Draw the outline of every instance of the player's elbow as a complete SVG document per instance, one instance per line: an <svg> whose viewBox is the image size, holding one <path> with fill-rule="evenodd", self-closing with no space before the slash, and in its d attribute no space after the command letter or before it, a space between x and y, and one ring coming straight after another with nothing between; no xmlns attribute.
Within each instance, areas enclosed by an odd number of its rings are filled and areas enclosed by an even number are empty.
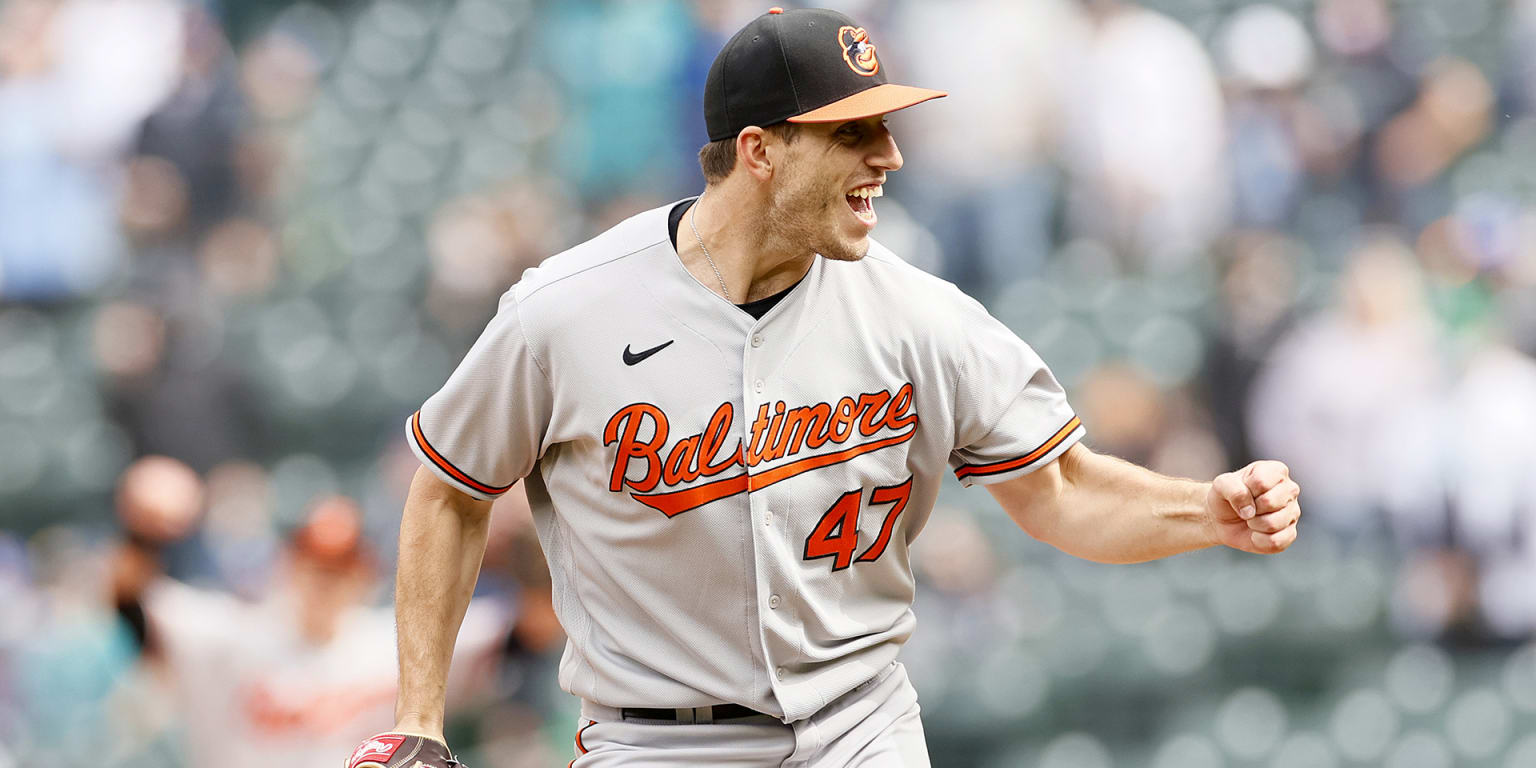
<svg viewBox="0 0 1536 768"><path fill-rule="evenodd" d="M432 514L453 513L466 522L473 523L482 522L489 518L492 502L473 497L444 481L427 467L423 466L418 468L409 492L406 505L406 514L417 512L428 512Z"/></svg>

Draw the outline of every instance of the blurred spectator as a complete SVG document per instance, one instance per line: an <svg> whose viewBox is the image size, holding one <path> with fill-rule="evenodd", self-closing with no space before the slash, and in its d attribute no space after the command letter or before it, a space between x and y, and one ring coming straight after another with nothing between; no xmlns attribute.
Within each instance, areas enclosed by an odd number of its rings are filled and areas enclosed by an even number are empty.
<svg viewBox="0 0 1536 768"><path fill-rule="evenodd" d="M106 3L83 0L18 0L0 5L0 296L34 301L64 299L95 291L119 265L120 249L115 223L116 179L136 126L167 94L172 82L180 33L177 4L169 0Z"/></svg>
<svg viewBox="0 0 1536 768"><path fill-rule="evenodd" d="M1420 434L1410 445L1391 432L1396 425L1421 425L1445 390L1446 383L1437 346L1440 340L1427 306L1421 274L1408 247L1391 234L1378 231L1355 250L1335 305L1298 325L1277 342L1254 383L1246 413L1255 452L1284 460L1307 489L1310 517L1316 522L1347 532L1366 526L1389 494L1414 500L1415 508L1405 511L1399 531L1442 528L1441 495L1425 491L1424 483L1434 483L1433 459L1440 451L1427 434ZM1380 458L1394 443L1399 449L1391 453L1417 465L1385 464Z"/></svg>
<svg viewBox="0 0 1536 768"><path fill-rule="evenodd" d="M1160 267L1160 260L1177 257L1166 246L1200 247L1213 239L1227 222L1230 201L1222 151L1225 141L1225 109L1209 56L1188 29L1160 13L1110 0L1088 2L1093 28L1069 102L1063 162L1073 178L1067 194L1068 218L1075 232L1094 236Z"/></svg>
<svg viewBox="0 0 1536 768"><path fill-rule="evenodd" d="M1063 138L1066 108L1082 65L1090 28L1081 7L1072 0L1014 3L997 0L968 0L958 4L903 3L893 16L888 64L915 81L944 83L949 95L941 111L892 115L892 130L904 151L905 169L891 176L921 224L933 230L944 245L945 260L934 267L979 297L991 296L1006 282L1039 272L1051 249L1050 230L1060 181L1050 165ZM926 178L925 184L904 184L914 174ZM926 50L945 50L944 56L921 55ZM987 19L980 42L977 19ZM880 240L889 244L890 235L882 225Z"/></svg>
<svg viewBox="0 0 1536 768"><path fill-rule="evenodd" d="M177 86L157 109L146 117L139 129L136 152L169 160L189 189L199 192L187 201L187 223L194 232L205 231L223 218L237 212L242 191L234 167L236 143L248 122L237 75L236 62L219 28L205 9L190 7L183 13L184 41Z"/></svg>
<svg viewBox="0 0 1536 768"><path fill-rule="evenodd" d="M577 202L570 199L571 190L553 180L529 178L508 182L488 191L452 201L435 212L426 234L432 279L426 303L429 313L445 327L478 334L485 316L494 312L495 304L506 286L516 282L524 271L562 248L561 236L571 236L576 227L572 211ZM623 217L647 207L631 202Z"/></svg>
<svg viewBox="0 0 1536 768"><path fill-rule="evenodd" d="M1471 354L1447 398L1447 417L1436 423L1445 431L1439 442L1446 446L1446 496L1452 515L1453 543L1478 558L1478 598L1482 619L1494 636L1515 641L1536 634L1536 519L1536 405L1536 360L1499 344L1483 342Z"/></svg>
<svg viewBox="0 0 1536 768"><path fill-rule="evenodd" d="M1237 231L1228 236L1216 252L1226 267L1219 290L1219 321L1211 336L1211 346L1201 384L1215 420L1215 431L1235 465L1258 457L1251 444L1250 424L1246 414L1247 399L1257 373L1283 333L1296 321L1302 255L1300 244L1274 231Z"/></svg>
<svg viewBox="0 0 1536 768"><path fill-rule="evenodd" d="M682 0L614 4L592 0L574 0L545 6L539 38L541 63L562 79L562 95L569 100L567 121L557 146L562 175L579 186L588 197L601 201L640 190L675 198L692 192L693 173L684 173L698 146L683 146L679 137L697 135L683 126L698 123L702 116L679 111L675 84L681 81L690 39L695 33Z"/></svg>
<svg viewBox="0 0 1536 768"><path fill-rule="evenodd" d="M1486 136L1492 116L1493 90L1480 70L1467 61L1444 57L1433 62L1425 69L1417 98L1409 108L1391 119L1382 128L1375 159L1380 176L1395 187L1410 189L1424 185L1438 178L1445 169L1464 152L1478 143Z"/></svg>
<svg viewBox="0 0 1536 768"><path fill-rule="evenodd" d="M128 629L114 616L104 594L112 563L105 550L80 531L60 526L42 530L32 538L21 562L11 564L28 570L31 583L7 596L13 599L0 608L6 628L0 650L5 665L1 699L13 720L0 726L0 742L16 766L30 762L65 765L133 765L138 757L147 759L138 765L152 765L176 754L162 733L179 715L158 699L145 696L145 677L136 672L134 641Z"/></svg>
<svg viewBox="0 0 1536 768"><path fill-rule="evenodd" d="M1288 221L1303 193L1306 180L1298 137L1306 103L1298 92L1310 75L1314 61L1313 44L1300 20L1285 10L1271 5L1250 5L1230 16L1219 39L1230 111L1228 161L1233 173L1234 219L1237 224L1255 226L1278 226Z"/></svg>
<svg viewBox="0 0 1536 768"><path fill-rule="evenodd" d="M150 666L165 677L191 765L258 765L327 766L368 735L388 728L393 718L395 663L392 609L366 606L377 581L377 559L364 537L357 505L342 496L318 500L302 523L288 535L270 590L255 603L168 579L160 573L159 549L191 533L202 511L203 484L191 469L166 457L151 457L138 461L124 474L119 491L119 514L128 536L115 554L113 588L118 611L135 630ZM482 688L511 624L509 607L495 600L476 600L464 622L453 671L457 702L474 701L474 688Z"/></svg>
<svg viewBox="0 0 1536 768"><path fill-rule="evenodd" d="M102 313L96 323L98 351L110 355L115 347L140 350L130 372L109 371L111 405L119 418L130 426L139 452L194 457L195 469L206 472L218 463L248 455L259 442L258 419L244 406L252 397L223 351L226 331L222 295L253 293L276 257L263 250L263 238L271 237L255 219L234 217L258 212L237 171L238 151L249 123L235 60L219 28L205 8L189 7L180 10L179 56L175 60L173 90L135 127L134 156L128 161L120 218L129 237L134 269L119 282L117 292L142 321L116 328L124 313Z"/></svg>
<svg viewBox="0 0 1536 768"><path fill-rule="evenodd" d="M1108 365L1093 369L1079 388L1076 407L1085 420L1091 419L1096 426L1093 447L1145 466L1149 463L1154 444L1167 427L1164 395L1139 371L1124 365Z"/></svg>

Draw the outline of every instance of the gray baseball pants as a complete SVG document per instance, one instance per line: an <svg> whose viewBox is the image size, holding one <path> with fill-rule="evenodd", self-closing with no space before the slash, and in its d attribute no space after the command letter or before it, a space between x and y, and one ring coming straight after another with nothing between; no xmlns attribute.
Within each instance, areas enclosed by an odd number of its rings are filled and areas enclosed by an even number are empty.
<svg viewBox="0 0 1536 768"><path fill-rule="evenodd" d="M930 768L915 692L901 663L894 663L871 680L845 694L808 719L788 724L767 716L707 724L681 724L667 721L622 719L618 710L584 701L576 743L576 757L569 768L673 768L677 766L705 766L727 768Z"/></svg>

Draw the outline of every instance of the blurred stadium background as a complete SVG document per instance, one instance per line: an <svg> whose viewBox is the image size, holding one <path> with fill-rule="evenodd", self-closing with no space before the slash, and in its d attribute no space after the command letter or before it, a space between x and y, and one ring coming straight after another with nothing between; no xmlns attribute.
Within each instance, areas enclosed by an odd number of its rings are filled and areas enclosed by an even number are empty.
<svg viewBox="0 0 1536 768"><path fill-rule="evenodd" d="M903 655L921 694L934 765L949 768L1529 768L1536 765L1536 76L1536 3L1531 0L1094 0L829 2L866 23L896 76L953 94L891 120L907 162L880 202L882 242L981 299L1051 362L1089 428L1089 444L1169 473L1204 478L1257 457L1284 459L1305 488L1306 526L1292 551L1267 560L1211 550L1130 568L1076 562L1018 533L984 493L951 489L917 546L919 630ZM179 580L205 596L269 602L301 589L283 568L317 509L358 509L375 558L365 590L339 598L388 612L394 529L413 463L402 438L403 419L443 381L521 270L635 212L700 190L701 85L723 39L769 2L422 0L292 3L285 0L0 0L0 766L192 766L188 743L210 736L167 680L178 662L124 596ZM553 687L558 638L548 625L536 550L510 508L481 585L516 621L487 685L453 715L451 738L474 768L562 765L570 758L575 703ZM307 717L301 706L260 726L284 738L390 725ZM216 611L202 616L206 635L289 631L257 623L221 624ZM151 463L139 483L119 479L145 455L184 463ZM333 766L342 752L284 764ZM202 513L185 536L175 517Z"/></svg>

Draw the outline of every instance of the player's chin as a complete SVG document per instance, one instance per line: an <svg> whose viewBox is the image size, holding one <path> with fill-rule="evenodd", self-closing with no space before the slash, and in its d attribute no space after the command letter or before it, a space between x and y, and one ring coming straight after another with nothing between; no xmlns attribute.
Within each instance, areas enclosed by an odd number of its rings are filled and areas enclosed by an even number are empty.
<svg viewBox="0 0 1536 768"><path fill-rule="evenodd" d="M845 261L850 262L860 260L866 256L870 249L870 239L866 236L853 238L845 237L837 238L832 245L820 249L821 255L833 261Z"/></svg>
<svg viewBox="0 0 1536 768"><path fill-rule="evenodd" d="M871 230L861 224L855 227L840 226L834 229L827 248L822 249L822 255L836 261L858 261L868 254L871 246L869 234Z"/></svg>

